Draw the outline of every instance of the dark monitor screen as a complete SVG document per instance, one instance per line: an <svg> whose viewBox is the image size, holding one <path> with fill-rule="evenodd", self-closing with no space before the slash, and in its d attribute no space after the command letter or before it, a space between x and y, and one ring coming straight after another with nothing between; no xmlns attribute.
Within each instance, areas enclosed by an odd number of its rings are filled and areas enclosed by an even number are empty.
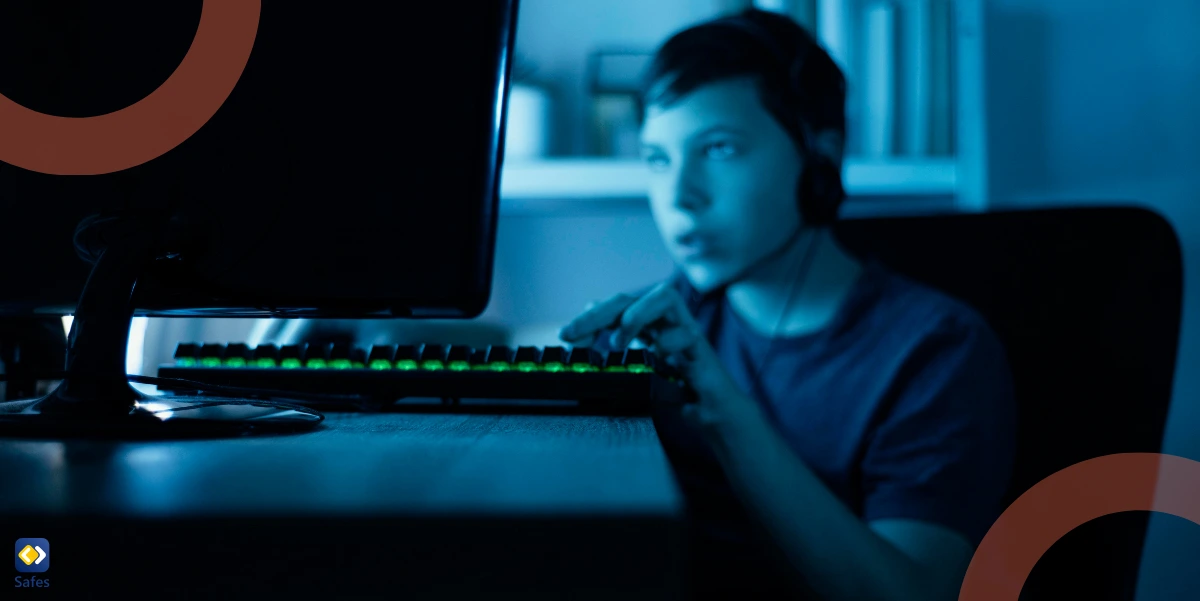
<svg viewBox="0 0 1200 601"><path fill-rule="evenodd" d="M326 0L262 0L259 25L245 70L221 108L196 133L162 156L125 170L100 175L50 175L0 162L0 314L71 313L92 267L78 256L72 243L76 225L87 216L102 213L172 216L191 233L181 252L155 260L137 286L134 302L140 315L343 316L475 316L485 308L490 292L506 92L517 0L469 2L330 2ZM106 115L137 103L164 84L188 54L207 6L203 0L93 2L85 0L6 0L0 4L0 94L26 108L67 118Z"/></svg>

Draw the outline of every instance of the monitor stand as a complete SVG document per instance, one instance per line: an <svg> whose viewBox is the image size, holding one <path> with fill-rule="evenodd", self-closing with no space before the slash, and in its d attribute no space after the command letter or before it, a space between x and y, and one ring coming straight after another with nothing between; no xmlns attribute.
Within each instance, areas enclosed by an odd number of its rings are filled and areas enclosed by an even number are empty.
<svg viewBox="0 0 1200 601"><path fill-rule="evenodd" d="M137 391L128 382L126 370L126 350L134 308L133 292L138 278L155 258L157 244L147 236L131 235L108 241L91 271L77 307L68 339L65 377L53 391L41 398L0 403L0 437L170 438L221 437L249 434L298 432L314 428L324 419L320 413L307 408L272 401L201 396L154 396Z"/></svg>

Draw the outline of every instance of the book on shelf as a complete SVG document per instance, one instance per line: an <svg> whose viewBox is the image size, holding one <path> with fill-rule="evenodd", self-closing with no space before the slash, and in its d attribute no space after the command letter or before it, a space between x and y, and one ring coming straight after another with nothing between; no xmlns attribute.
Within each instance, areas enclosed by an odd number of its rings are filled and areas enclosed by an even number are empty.
<svg viewBox="0 0 1200 601"><path fill-rule="evenodd" d="M928 156L930 149L929 139L931 130L930 115L930 98L933 87L931 79L932 71L930 25L930 0L901 0L899 19L900 68L898 74L900 92L900 120L898 124L898 153L908 156Z"/></svg>
<svg viewBox="0 0 1200 601"><path fill-rule="evenodd" d="M863 90L863 112L862 117L863 155L872 158L881 158L896 155L896 103L897 13L895 5L886 1L874 1L864 7L863 14L863 76L860 85Z"/></svg>
<svg viewBox="0 0 1200 601"><path fill-rule="evenodd" d="M819 41L843 71L849 81L855 81L855 74L853 67L853 55L851 51L853 43L853 33L851 3L844 0L816 0L815 5L815 33Z"/></svg>
<svg viewBox="0 0 1200 601"><path fill-rule="evenodd" d="M952 0L927 0L929 4L928 16L929 20L930 60L931 69L929 102L930 110L928 154L932 156L949 156L955 154L954 130L956 118L954 93L955 85L955 71L954 60L955 52L953 18L954 5Z"/></svg>

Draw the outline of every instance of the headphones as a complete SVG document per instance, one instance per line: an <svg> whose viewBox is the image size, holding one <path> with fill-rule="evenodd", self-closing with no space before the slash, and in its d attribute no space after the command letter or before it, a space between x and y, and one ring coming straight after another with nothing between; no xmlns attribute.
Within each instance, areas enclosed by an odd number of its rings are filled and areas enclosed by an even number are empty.
<svg viewBox="0 0 1200 601"><path fill-rule="evenodd" d="M831 57L821 49L815 40L807 39L793 56L785 51L764 24L757 21L746 12L716 20L713 24L737 29L754 39L757 44L766 50L786 73L787 106L771 107L778 114L796 116L784 126L798 144L803 160L803 170L796 188L797 206L804 224L815 227L827 226L836 222L840 206L845 196L840 169L828 152L821 152L817 134L802 115L801 104L815 99L806 97L804 91L837 79L833 77L821 78L837 68ZM833 107L819 107L818 110L828 110Z"/></svg>

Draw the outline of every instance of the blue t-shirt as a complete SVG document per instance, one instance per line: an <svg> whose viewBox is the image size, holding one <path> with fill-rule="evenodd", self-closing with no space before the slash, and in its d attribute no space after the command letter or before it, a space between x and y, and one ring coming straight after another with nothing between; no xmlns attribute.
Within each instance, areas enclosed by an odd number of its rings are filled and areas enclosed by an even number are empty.
<svg viewBox="0 0 1200 601"><path fill-rule="evenodd" d="M1015 452L1015 402L1005 350L983 317L965 304L870 260L831 322L815 333L771 340L748 327L720 294L701 299L679 273L672 278L734 381L763 406L793 450L843 503L865 522L889 518L915 519L945 526L977 544L1001 511ZM698 543L719 550L716 570L732 562L759 564L763 540L728 484L710 448L674 411L660 409L654 422L687 499Z"/></svg>

